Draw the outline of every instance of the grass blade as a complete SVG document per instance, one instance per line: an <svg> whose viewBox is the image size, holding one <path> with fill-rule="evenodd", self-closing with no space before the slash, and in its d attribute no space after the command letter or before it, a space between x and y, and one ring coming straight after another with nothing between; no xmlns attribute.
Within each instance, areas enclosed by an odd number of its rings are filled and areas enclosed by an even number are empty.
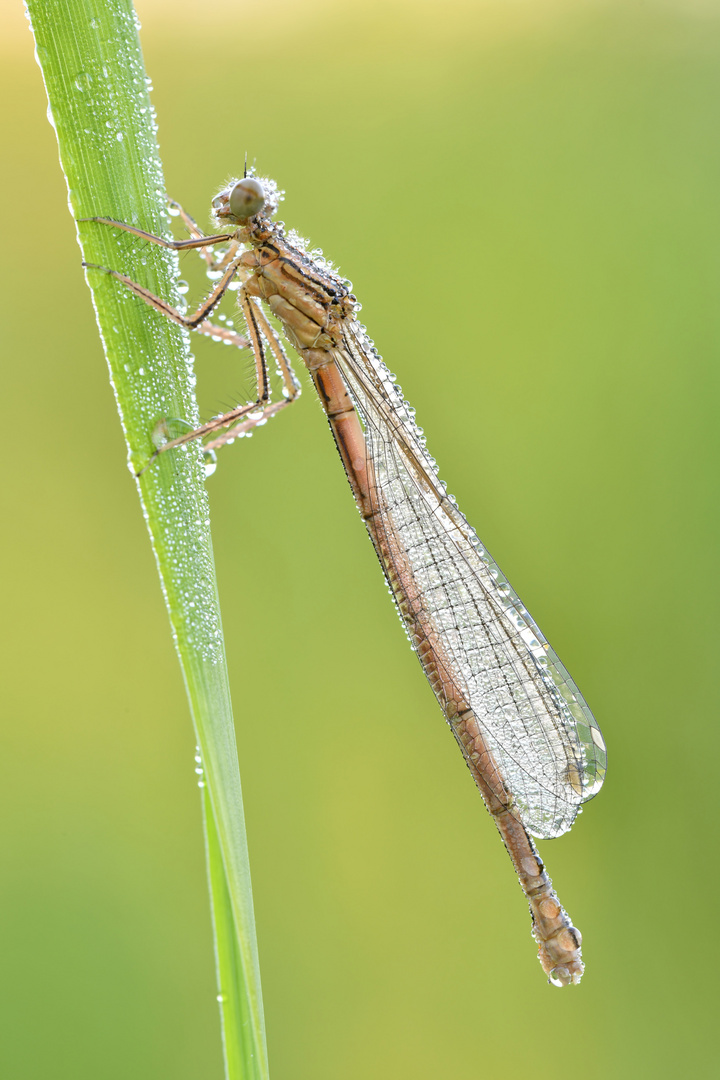
<svg viewBox="0 0 720 1080"><path fill-rule="evenodd" d="M153 546L188 695L204 774L203 798L227 1080L266 1080L268 1069L250 879L239 774L200 447L192 446L161 459L138 480L139 495ZM27 5L49 101L49 116L57 134L61 163L67 180L71 213L76 219L100 214L129 222L160 235L168 229L163 178L134 10L129 0L28 0ZM146 462L152 450L150 435L159 417L178 417L198 423L187 335L102 273L89 271L89 282L133 471ZM148 288L176 303L178 271L175 255L155 247L150 251L132 238L91 223L77 227L84 261L123 270Z"/></svg>

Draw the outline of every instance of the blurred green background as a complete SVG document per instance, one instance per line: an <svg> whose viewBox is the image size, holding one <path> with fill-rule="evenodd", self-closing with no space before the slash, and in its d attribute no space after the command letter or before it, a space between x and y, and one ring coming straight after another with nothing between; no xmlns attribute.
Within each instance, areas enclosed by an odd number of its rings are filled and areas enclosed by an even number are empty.
<svg viewBox="0 0 720 1080"><path fill-rule="evenodd" d="M717 1076L717 573L720 2L475 2L207 4L148 0L138 4L169 189L203 222L214 190L249 157L289 193L281 216L322 247L353 281L370 331L417 411L445 480L585 693L606 734L611 761L606 787L567 837L540 846L561 898L585 936L586 974L581 987L560 992L545 986L513 870L400 628L312 391L268 430L224 453L210 488L247 814L273 1080L524 1078ZM2 809L2 1075L21 1080L213 1080L222 1072L192 732L153 561L125 456L29 35L19 4L2 12L3 424L5 451ZM196 342L204 414L212 414L250 386L249 358Z"/></svg>

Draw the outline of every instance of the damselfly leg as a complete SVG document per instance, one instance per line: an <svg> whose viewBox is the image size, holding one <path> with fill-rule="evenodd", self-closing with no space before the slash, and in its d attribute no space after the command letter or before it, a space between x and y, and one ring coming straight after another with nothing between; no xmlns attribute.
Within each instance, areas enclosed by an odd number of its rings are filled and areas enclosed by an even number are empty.
<svg viewBox="0 0 720 1080"><path fill-rule="evenodd" d="M301 387L285 350L275 331L265 316L257 300L247 295L243 283L238 290L238 301L248 332L246 337L225 326L211 322L208 317L216 307L235 278L247 278L247 271L241 265L243 250L232 234L203 235L194 221L176 202L170 202L192 235L188 240L168 240L113 219L97 217L82 220L115 227L148 242L174 250L200 249L209 270L222 273L211 291L191 315L185 314L123 273L94 264L85 263L86 268L101 271L112 276L146 303L183 327L243 349L250 346L254 355L257 392L255 401L245 403L176 438L167 441L155 451L152 459L162 452L214 434L205 449L212 450L240 436L245 435L281 411L300 395ZM268 348L275 362L276 369L282 380L282 399L272 403L270 376L267 360ZM229 245L227 249L218 259L210 249L220 243ZM163 421L158 427L163 430Z"/></svg>
<svg viewBox="0 0 720 1080"><path fill-rule="evenodd" d="M248 346L248 340L240 335L230 333L228 329L209 322L208 317L220 301L239 270L241 254L238 254L230 261L220 279L208 295L193 313L189 315L183 313L126 275L114 270L94 264L88 263L83 264L86 268L98 270L110 274L147 303L176 323L190 330L197 330L206 335L230 341L241 349Z"/></svg>

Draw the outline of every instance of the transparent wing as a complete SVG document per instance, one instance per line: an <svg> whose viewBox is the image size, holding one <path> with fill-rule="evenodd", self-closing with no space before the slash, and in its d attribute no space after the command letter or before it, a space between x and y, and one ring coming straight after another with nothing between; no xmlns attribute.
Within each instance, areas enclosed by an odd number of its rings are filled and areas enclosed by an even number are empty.
<svg viewBox="0 0 720 1080"><path fill-rule="evenodd" d="M335 356L363 422L371 462L380 493L377 509L383 531L396 539L407 560L442 649L451 664L454 681L461 687L481 726L484 737L528 831L541 838L561 835L571 827L581 804L596 795L605 777L606 755L602 734L578 689L492 558L488 555L442 483L409 406L361 326L350 322L345 328L344 347Z"/></svg>

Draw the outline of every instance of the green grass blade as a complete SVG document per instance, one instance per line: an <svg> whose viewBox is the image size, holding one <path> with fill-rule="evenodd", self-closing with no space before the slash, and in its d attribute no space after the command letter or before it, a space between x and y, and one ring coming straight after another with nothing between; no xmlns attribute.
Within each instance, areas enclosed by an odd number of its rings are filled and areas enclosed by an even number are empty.
<svg viewBox="0 0 720 1080"><path fill-rule="evenodd" d="M227 1076L234 1077L255 1076L253 1062L247 1058L253 1047L251 1032L253 1022L249 997L244 991L243 963L223 861L219 838L209 794L206 789L203 804L209 883L213 915L218 986L222 989L218 996L223 1018L223 1045Z"/></svg>
<svg viewBox="0 0 720 1080"><path fill-rule="evenodd" d="M200 748L206 786L203 793L227 1077L231 1080L265 1080L268 1073L259 971L241 791L200 447L192 446L163 457L138 480L138 487L158 566ZM162 234L168 229L163 178L134 10L129 0L28 0L27 4L69 192L70 211L76 219L99 214L134 223L148 231ZM186 334L100 271L87 272L133 470L146 462L153 448L150 435L159 417L176 417L198 422ZM79 236L84 261L121 270L155 292L177 303L178 266L174 255L97 224L81 224ZM138 631L137 647L142 649L142 631Z"/></svg>

